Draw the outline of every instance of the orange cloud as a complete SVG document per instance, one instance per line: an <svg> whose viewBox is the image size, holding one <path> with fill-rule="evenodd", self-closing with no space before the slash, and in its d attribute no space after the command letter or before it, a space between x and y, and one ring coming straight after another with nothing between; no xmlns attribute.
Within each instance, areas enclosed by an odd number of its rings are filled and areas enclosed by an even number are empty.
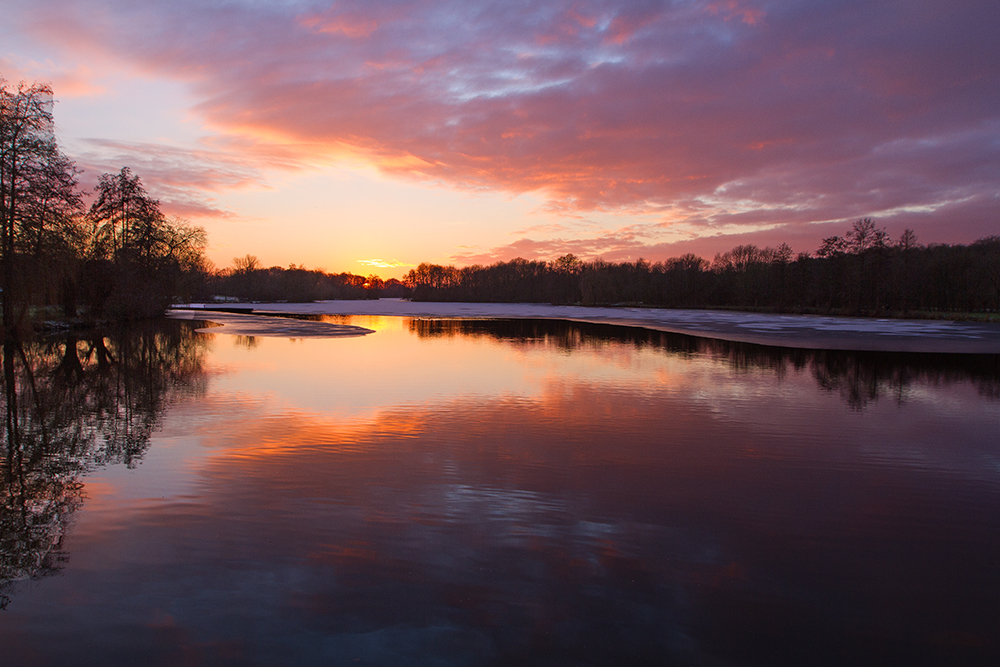
<svg viewBox="0 0 1000 667"><path fill-rule="evenodd" d="M341 34L353 38L364 38L370 36L378 27L378 21L373 18L350 13L336 15L310 14L300 18L300 23L305 27L319 33Z"/></svg>
<svg viewBox="0 0 1000 667"><path fill-rule="evenodd" d="M63 98L84 97L96 97L107 92L106 86L97 82L98 77L89 67L77 66L71 69L57 66L50 62L25 61L6 57L0 57L0 74L10 82L25 81L44 81L51 84L54 91L58 91L58 96Z"/></svg>
<svg viewBox="0 0 1000 667"><path fill-rule="evenodd" d="M763 19L766 13L762 8L750 6L741 0L717 0L707 4L706 9L713 15L721 16L727 21L738 17L743 23L753 26Z"/></svg>
<svg viewBox="0 0 1000 667"><path fill-rule="evenodd" d="M364 265L376 268L403 268L413 266L412 264L409 264L395 260L369 259L365 259L363 260L357 260L358 263Z"/></svg>

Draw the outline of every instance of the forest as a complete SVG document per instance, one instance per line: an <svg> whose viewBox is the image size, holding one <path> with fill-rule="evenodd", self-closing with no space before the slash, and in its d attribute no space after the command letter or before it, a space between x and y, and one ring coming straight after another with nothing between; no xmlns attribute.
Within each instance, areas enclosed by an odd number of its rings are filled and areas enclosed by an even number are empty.
<svg viewBox="0 0 1000 667"><path fill-rule="evenodd" d="M779 312L893 316L936 313L1000 313L1000 236L991 236L967 245L920 245L913 231L907 230L895 241L870 218L858 219L844 235L825 238L816 252L794 254L786 243L775 248L740 245L709 260L691 254L654 263L643 261L612 263L599 260L583 261L569 254L550 262L516 259L487 266L454 267L422 263L404 279L413 300L440 301L523 302L595 305L641 305L677 308L725 308Z"/></svg>

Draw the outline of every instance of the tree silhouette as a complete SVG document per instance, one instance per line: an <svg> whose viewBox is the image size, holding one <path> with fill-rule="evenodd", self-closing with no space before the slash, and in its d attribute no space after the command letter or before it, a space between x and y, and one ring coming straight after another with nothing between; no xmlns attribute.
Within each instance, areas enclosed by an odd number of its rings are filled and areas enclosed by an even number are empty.
<svg viewBox="0 0 1000 667"><path fill-rule="evenodd" d="M74 214L81 204L76 189L76 171L72 162L59 151L53 131L52 88L45 84L20 84L13 89L0 77L0 280L2 284L2 312L5 339L15 338L24 319L31 297L31 290L41 286L51 274L46 269L66 262L43 262L50 250L57 259L66 260L66 250L79 241Z"/></svg>
<svg viewBox="0 0 1000 667"><path fill-rule="evenodd" d="M93 226L90 253L90 304L95 312L120 317L150 317L161 313L179 291L184 273L199 270L207 240L203 229L167 219L160 210L159 202L148 195L138 175L133 175L129 167L123 167L118 174L103 174L95 189L97 196L90 209L89 217Z"/></svg>

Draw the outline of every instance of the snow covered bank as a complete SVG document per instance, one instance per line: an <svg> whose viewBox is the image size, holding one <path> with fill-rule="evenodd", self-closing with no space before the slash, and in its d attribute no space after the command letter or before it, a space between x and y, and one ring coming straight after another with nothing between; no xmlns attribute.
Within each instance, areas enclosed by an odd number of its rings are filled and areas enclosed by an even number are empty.
<svg viewBox="0 0 1000 667"><path fill-rule="evenodd" d="M324 337L342 337L359 336L374 333L371 329L355 326L261 315L245 314L207 310L200 312L196 310L173 310L168 313L170 317L178 319L190 319L207 320L219 326L198 329L198 331L249 336L269 336L291 338Z"/></svg>
<svg viewBox="0 0 1000 667"><path fill-rule="evenodd" d="M598 308L536 304L446 303L414 302L392 299L369 301L326 301L303 304L274 303L252 304L256 312L278 312L302 314L373 315L430 318L515 318L556 319L643 327L656 330L734 341L777 346L815 349L1000 354L1000 325L985 323L917 320L851 318L819 316L761 314L726 311L613 307ZM218 321L217 313L203 318ZM312 335L322 335L317 329Z"/></svg>

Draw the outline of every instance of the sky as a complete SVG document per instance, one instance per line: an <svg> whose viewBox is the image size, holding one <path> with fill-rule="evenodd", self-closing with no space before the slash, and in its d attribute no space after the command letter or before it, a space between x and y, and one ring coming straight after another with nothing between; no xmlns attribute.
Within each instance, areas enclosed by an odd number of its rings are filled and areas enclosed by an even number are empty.
<svg viewBox="0 0 1000 667"><path fill-rule="evenodd" d="M0 29L0 75L8 81L46 81L54 87L56 129L64 150L84 171L80 183L91 189L101 174L129 166L166 211L207 229L210 258L220 269L251 253L264 264L399 277L421 262L463 265L518 258L550 260L569 252L586 259L659 261L692 251L707 258L746 242L762 246L788 242L795 252L814 252L824 237L844 233L859 217L871 217L895 239L908 227L925 243L966 243L1000 232L1000 15L995 0L503 0L340 0L6 0Z"/></svg>

